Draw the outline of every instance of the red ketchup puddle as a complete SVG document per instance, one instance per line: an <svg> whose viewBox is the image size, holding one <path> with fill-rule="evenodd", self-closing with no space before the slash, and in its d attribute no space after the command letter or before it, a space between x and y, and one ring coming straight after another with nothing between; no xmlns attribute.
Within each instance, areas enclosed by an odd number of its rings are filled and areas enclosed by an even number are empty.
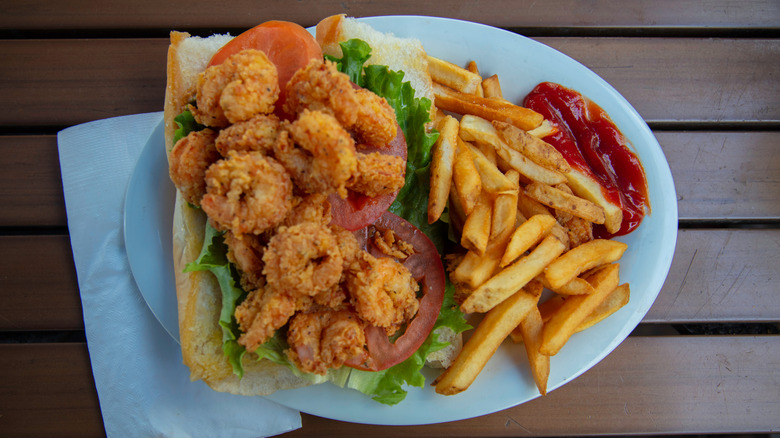
<svg viewBox="0 0 780 438"><path fill-rule="evenodd" d="M605 198L622 208L623 218L620 230L614 234L608 233L602 224L594 226L594 238L606 238L629 233L638 227L645 214L645 206L649 207L645 174L642 166L636 155L628 148L628 142L604 111L596 104L575 91L554 83L544 82L536 86L524 99L524 106L540 113L558 128L558 133L543 138L546 142L554 146L566 159L571 166L592 177L600 182Z"/></svg>

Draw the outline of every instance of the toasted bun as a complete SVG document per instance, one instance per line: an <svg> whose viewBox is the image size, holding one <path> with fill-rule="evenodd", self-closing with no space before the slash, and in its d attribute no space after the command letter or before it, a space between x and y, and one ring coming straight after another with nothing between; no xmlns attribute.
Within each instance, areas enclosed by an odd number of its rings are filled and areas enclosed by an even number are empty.
<svg viewBox="0 0 780 438"><path fill-rule="evenodd" d="M206 216L201 210L190 207L177 190L173 224L173 255L179 318L180 338L183 361L190 369L191 380L202 380L217 391L246 395L267 395L279 390L305 386L311 383L296 376L286 367L266 360L258 361L254 354L246 354L243 361L244 377L239 380L222 352L222 331L218 323L221 309L221 293L217 281L209 271L183 273L186 265L196 259L201 252ZM168 79L164 112L166 153L171 153L175 128L174 117L180 113L194 96L198 73L203 71L214 53L232 38L228 35L217 35L207 38L192 37L185 33L172 32L168 56Z"/></svg>
<svg viewBox="0 0 780 438"><path fill-rule="evenodd" d="M415 97L427 97L431 102L431 120L434 120L435 109L433 104L434 98L432 79L429 74L427 56L422 44L418 39L398 37L390 33L383 33L376 30L367 24L342 14L331 16L322 20L316 27L316 38L321 47L324 54L339 57L343 56L339 43L355 38L360 39L368 43L372 50L372 55L366 64L387 65L392 71L404 71L404 81L409 81L415 92Z"/></svg>

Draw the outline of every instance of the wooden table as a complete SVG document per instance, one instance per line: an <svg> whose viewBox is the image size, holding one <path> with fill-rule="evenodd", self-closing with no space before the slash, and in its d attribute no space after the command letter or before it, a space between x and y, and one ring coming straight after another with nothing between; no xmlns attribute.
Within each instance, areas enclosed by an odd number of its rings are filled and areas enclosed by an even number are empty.
<svg viewBox="0 0 780 438"><path fill-rule="evenodd" d="M262 5L242 0L219 6L213 2L192 1L186 7L155 1L120 2L4 0L0 8L0 272L0 436L99 436L105 434L89 361L77 282L69 240L55 134L65 127L101 118L161 110L165 83L165 60L168 30L177 29L203 35L228 30L235 33L270 18L292 20L308 27L327 15L343 12L356 16L399 14L438 15L471 20L517 31L572 56L606 79L636 107L655 133L670 163L676 186L680 216L677 248L670 274L656 302L635 332L606 359L577 379L545 397L507 410L465 421L418 427L383 427L348 424L303 414L303 428L288 435L429 436L476 436L723 433L767 433L780 430L780 286L780 77L780 1L593 1L557 0L530 2L454 0L446 3L409 1L269 1Z"/></svg>

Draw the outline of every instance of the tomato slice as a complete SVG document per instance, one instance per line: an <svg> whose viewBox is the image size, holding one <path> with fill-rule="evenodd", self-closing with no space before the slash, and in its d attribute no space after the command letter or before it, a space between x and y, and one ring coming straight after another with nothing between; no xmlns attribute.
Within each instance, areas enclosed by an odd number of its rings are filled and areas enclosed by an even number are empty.
<svg viewBox="0 0 780 438"><path fill-rule="evenodd" d="M321 59L323 55L320 47L313 36L303 27L295 23L284 21L268 21L252 28L235 37L218 51L209 62L208 66L217 65L232 55L246 49L255 49L262 50L277 67L281 92L277 105L279 109L285 100L285 85L297 70L307 65L310 60L316 58Z"/></svg>
<svg viewBox="0 0 780 438"><path fill-rule="evenodd" d="M371 326L365 330L369 357L366 361L359 363L350 362L345 365L364 370L380 371L391 367L404 361L417 351L431 332L438 317L444 297L445 289L445 277L444 268L436 247L425 234L407 221L392 213L386 211L374 225L378 230L392 229L399 238L411 244L416 251L402 263L421 284L422 296L417 314L407 325L405 332L392 343L382 328ZM384 256L371 243L366 243L367 250L377 256Z"/></svg>

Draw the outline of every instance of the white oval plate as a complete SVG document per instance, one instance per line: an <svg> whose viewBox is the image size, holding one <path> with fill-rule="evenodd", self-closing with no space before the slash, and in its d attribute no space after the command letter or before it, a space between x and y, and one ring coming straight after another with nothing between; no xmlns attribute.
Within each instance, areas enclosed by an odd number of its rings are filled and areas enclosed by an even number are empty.
<svg viewBox="0 0 780 438"><path fill-rule="evenodd" d="M669 166L657 141L641 117L619 93L589 69L556 50L508 31L474 23L442 18L407 16L390 16L363 19L378 30L421 40L429 54L462 65L474 59L484 77L498 73L505 98L518 103L539 82L552 81L577 90L601 106L633 145L646 171L652 212L633 233L618 239L627 243L628 248L621 261L620 280L631 284L631 299L627 306L590 329L574 335L560 353L552 358L548 389L553 390L570 381L595 365L627 337L646 314L663 285L671 263L677 236L677 207L675 190ZM388 425L407 425L437 423L465 419L495 412L523 403L539 395L529 371L524 349L507 342L494 356L470 388L457 396L440 396L429 385L422 389L410 388L407 398L398 405L390 407L372 401L360 393L326 384L294 390L279 391L268 398L287 406L318 416L344 421ZM145 150L134 173L128 192L126 216L126 239L133 273L145 298L164 327L178 340L178 322L170 258L171 207L173 203L173 187L167 179L162 133L158 128ZM429 384L438 372L425 369Z"/></svg>

